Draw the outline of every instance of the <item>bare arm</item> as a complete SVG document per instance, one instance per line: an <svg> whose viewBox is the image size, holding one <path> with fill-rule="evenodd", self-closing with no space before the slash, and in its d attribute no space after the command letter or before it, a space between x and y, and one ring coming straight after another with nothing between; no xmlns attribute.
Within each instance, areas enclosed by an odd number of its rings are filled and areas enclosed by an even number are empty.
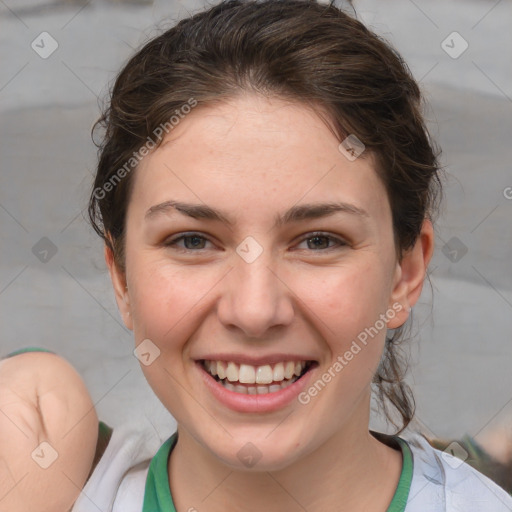
<svg viewBox="0 0 512 512"><path fill-rule="evenodd" d="M30 352L0 361L0 512L23 512L29 510L41 512L65 512L71 509L85 483L93 461L98 435L98 418L89 394L81 377L67 361L57 355L38 352Z"/></svg>

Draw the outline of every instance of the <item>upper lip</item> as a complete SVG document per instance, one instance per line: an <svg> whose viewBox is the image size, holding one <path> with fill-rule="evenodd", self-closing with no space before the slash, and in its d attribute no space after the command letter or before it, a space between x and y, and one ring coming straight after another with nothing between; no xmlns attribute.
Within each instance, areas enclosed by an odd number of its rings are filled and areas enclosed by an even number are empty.
<svg viewBox="0 0 512 512"><path fill-rule="evenodd" d="M269 365L281 362L294 361L294 362L309 361L317 362L315 358L305 355L297 355L281 353L282 354L273 354L258 356L252 356L245 354L222 353L224 354L214 353L216 354L208 354L196 359L198 361L207 360L218 361L233 362L239 364L245 364L255 366Z"/></svg>

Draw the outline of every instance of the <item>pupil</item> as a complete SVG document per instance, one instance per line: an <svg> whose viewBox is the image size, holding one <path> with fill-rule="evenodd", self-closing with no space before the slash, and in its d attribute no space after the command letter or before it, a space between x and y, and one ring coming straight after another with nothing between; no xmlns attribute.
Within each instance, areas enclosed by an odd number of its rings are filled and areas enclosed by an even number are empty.
<svg viewBox="0 0 512 512"><path fill-rule="evenodd" d="M189 246L186 248L190 248L191 245L194 248L198 246L198 242L200 245L201 241L201 238L198 236L190 236L185 239L186 242L191 242L189 241L193 240L196 242L191 244L189 243L185 245Z"/></svg>
<svg viewBox="0 0 512 512"><path fill-rule="evenodd" d="M314 236L316 237L312 237L310 240L318 241L323 239L325 242L326 238L327 237L321 236ZM320 246L316 243L312 244L317 248ZM322 245L321 243L320 245Z"/></svg>

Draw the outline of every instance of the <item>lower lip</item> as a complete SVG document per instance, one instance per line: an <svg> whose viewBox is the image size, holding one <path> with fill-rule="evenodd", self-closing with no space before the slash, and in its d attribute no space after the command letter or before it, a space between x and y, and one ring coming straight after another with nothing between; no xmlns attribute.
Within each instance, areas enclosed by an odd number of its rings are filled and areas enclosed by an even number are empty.
<svg viewBox="0 0 512 512"><path fill-rule="evenodd" d="M214 378L205 370L200 362L196 362L202 377L207 387L215 398L224 405L233 410L239 412L253 412L258 413L275 411L283 408L293 402L306 387L311 377L314 367L309 370L299 379L285 388L275 392L258 395L250 395L235 392L227 389Z"/></svg>

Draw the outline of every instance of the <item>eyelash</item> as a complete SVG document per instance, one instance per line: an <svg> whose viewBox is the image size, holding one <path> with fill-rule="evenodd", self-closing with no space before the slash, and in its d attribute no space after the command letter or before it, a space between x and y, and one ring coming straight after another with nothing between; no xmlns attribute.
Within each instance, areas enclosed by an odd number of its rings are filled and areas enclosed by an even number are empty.
<svg viewBox="0 0 512 512"><path fill-rule="evenodd" d="M178 248L176 243L188 238L198 238L209 241L207 237L202 236L201 234L192 232L180 235L163 243L165 247L175 248L181 252L189 253L198 252L202 250L208 250L206 249L194 249ZM348 243L334 236L321 232L312 232L300 240L299 243L316 238L324 238L334 242L340 248L349 245ZM326 249L310 250L312 252L326 252L334 249L337 247L330 247Z"/></svg>

